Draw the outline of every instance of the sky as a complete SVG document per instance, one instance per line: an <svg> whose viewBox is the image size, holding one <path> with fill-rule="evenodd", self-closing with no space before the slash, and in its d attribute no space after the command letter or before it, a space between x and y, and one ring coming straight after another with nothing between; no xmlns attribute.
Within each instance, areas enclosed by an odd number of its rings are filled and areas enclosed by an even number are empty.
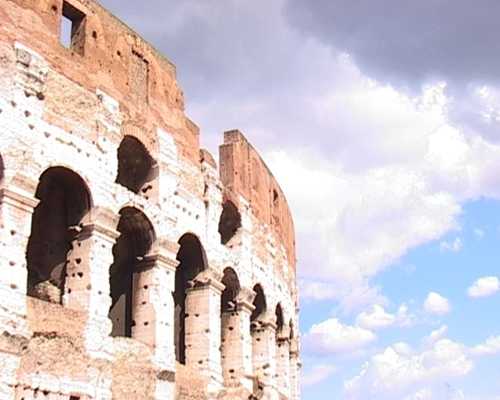
<svg viewBox="0 0 500 400"><path fill-rule="evenodd" d="M500 33L498 0L426 0L416 1L386 0L253 0L156 0L142 1L104 0L100 2L142 35L177 65L178 78L185 93L187 114L201 127L202 145L216 155L224 130L238 128L255 145L283 188L292 209L297 235L298 275L301 299L302 373L302 400L458 400L500 400L500 285L498 263L500 256Z"/></svg>

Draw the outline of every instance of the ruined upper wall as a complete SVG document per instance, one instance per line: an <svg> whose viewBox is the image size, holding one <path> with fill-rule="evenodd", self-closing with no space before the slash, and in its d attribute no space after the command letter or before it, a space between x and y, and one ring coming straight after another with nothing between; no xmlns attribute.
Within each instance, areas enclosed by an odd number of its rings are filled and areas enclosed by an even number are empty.
<svg viewBox="0 0 500 400"><path fill-rule="evenodd" d="M199 130L184 114L184 103L183 94L176 81L176 73L174 65L161 55L149 44L97 3L89 0L4 0L0 10L1 34L12 41L28 44L34 50L40 53L56 71L68 78L68 83L49 80L46 84L49 92L59 92L62 96L47 98L48 104L45 120L72 132L77 125L82 132L90 132L100 129L95 127L96 101L87 92L103 91L117 100L128 119L124 124L143 131L142 135L150 148L156 147L155 128L161 128L172 133L183 157L198 161L199 147ZM75 42L71 49L60 44L61 16L63 12L77 19L83 16L83 20L74 36ZM82 90L75 90L74 83L78 84ZM20 6L10 8L10 4ZM70 114L65 110L73 110Z"/></svg>
<svg viewBox="0 0 500 400"><path fill-rule="evenodd" d="M99 144L99 138L105 137L118 144L125 134L138 137L156 160L159 146L158 129L172 134L179 155L194 165L200 164L199 128L185 116L183 93L176 80L175 66L133 31L93 0L3 0L0 10L0 35L4 40L0 41L0 54L4 53L3 46L18 42L41 54L55 74L50 72L44 82L43 93L45 102L43 119L49 123L95 144ZM240 194L248 201L257 220L268 226L285 248L289 264L295 270L295 245L293 221L286 199L277 182L257 152L239 131L225 132L224 143L220 149L220 174L225 192L231 194L236 198ZM119 135L109 126L95 118L103 109L99 99L101 92L115 100L120 122ZM62 13L78 21L73 46L65 47L60 41ZM215 166L213 158L202 150L201 158ZM276 260L278 266L282 260Z"/></svg>
<svg viewBox="0 0 500 400"><path fill-rule="evenodd" d="M248 200L257 219L270 226L276 233L285 247L287 254L289 265L295 268L295 243L293 219L285 196L277 181L258 153L239 130L233 130L224 133L224 144L220 146L220 176L225 189L230 193L238 193Z"/></svg>

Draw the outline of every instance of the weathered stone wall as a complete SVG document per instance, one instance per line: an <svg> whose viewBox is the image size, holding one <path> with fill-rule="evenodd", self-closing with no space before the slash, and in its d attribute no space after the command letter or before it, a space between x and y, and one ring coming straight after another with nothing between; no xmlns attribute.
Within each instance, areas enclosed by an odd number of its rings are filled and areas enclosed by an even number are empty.
<svg viewBox="0 0 500 400"><path fill-rule="evenodd" d="M183 94L176 81L174 66L122 23L92 0L0 0L0 400L9 399L184 399L233 398L298 399L299 344L293 220L281 189L255 150L239 131L226 132L220 151L220 169L208 152L199 148L199 128L185 116ZM62 14L72 21L71 43L64 46L60 39ZM257 284L262 295L256 297Z"/></svg>

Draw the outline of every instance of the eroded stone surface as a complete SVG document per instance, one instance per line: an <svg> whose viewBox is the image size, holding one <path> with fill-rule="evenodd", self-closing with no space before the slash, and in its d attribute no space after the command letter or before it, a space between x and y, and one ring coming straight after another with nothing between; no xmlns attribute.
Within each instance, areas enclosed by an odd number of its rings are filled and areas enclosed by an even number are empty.
<svg viewBox="0 0 500 400"><path fill-rule="evenodd" d="M182 399L299 399L299 346L293 221L283 192L255 149L239 131L225 132L217 166L213 156L199 147L199 128L185 115L183 93L177 83L175 66L93 0L4 0L0 8L0 269L0 400ZM62 15L73 23L72 35L66 43L59 41Z"/></svg>

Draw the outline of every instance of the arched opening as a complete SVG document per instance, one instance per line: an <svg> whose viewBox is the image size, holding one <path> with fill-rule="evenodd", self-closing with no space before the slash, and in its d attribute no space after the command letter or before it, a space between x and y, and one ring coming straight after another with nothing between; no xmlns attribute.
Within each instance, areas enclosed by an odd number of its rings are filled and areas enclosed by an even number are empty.
<svg viewBox="0 0 500 400"><path fill-rule="evenodd" d="M3 183L4 175L4 165L2 156L0 153L0 185L4 184Z"/></svg>
<svg viewBox="0 0 500 400"><path fill-rule="evenodd" d="M282 306L279 302L276 307L275 313L275 317L276 329L277 336L281 333L284 327L284 319Z"/></svg>
<svg viewBox="0 0 500 400"><path fill-rule="evenodd" d="M78 174L64 167L54 167L48 169L41 175L35 196L40 201L34 211L32 218L31 233L28 241L27 254L27 266L28 270L27 291L28 295L47 301L55 303L61 303L64 289L69 252L73 249L73 242L81 229L81 221L90 210L92 203L90 193L84 181Z"/></svg>
<svg viewBox="0 0 500 400"><path fill-rule="evenodd" d="M186 303L186 290L193 286L193 281L198 274L206 268L206 256L201 243L195 235L191 234L185 234L180 238L179 243L180 247L177 254L177 258L179 264L176 270L175 278L174 305L175 303L174 322L174 336L176 359L179 363L186 364L186 337L185 333Z"/></svg>
<svg viewBox="0 0 500 400"><path fill-rule="evenodd" d="M220 218L219 222L218 231L220 235L222 244L227 244L241 226L241 216L236 206L230 201L226 201L223 205L223 209Z"/></svg>
<svg viewBox="0 0 500 400"><path fill-rule="evenodd" d="M225 287L222 294L221 301L221 312L227 312L234 311L236 307L236 299L239 293L240 289L240 285L238 277L235 271L231 268L226 268L224 271L222 281Z"/></svg>
<svg viewBox="0 0 500 400"><path fill-rule="evenodd" d="M253 289L256 294L253 303L254 309L251 316L251 322L254 322L266 312L267 308L266 300L264 292L262 287L260 284L256 284Z"/></svg>
<svg viewBox="0 0 500 400"><path fill-rule="evenodd" d="M229 383L236 378L238 373L243 369L242 356L242 349L241 345L242 337L240 317L237 305L237 297L240 291L240 285L238 277L235 271L231 268L226 268L223 273L222 283L225 287L222 293L221 298L221 359L224 381Z"/></svg>
<svg viewBox="0 0 500 400"><path fill-rule="evenodd" d="M120 234L113 248L113 253L114 261L110 268L110 292L112 301L109 313L109 317L112 322L112 336L132 337L132 329L135 325L134 318L134 310L133 303L135 292L139 289L134 284L134 274L140 273L140 265L150 250L155 240L155 235L153 226L146 216L138 209L130 207L126 207L120 211L120 218L117 229Z"/></svg>
<svg viewBox="0 0 500 400"><path fill-rule="evenodd" d="M158 170L156 162L149 153L146 148L139 140L132 136L125 136L118 149L118 172L116 182L135 193L140 193L146 197L148 197L154 188L153 181L158 174Z"/></svg>

